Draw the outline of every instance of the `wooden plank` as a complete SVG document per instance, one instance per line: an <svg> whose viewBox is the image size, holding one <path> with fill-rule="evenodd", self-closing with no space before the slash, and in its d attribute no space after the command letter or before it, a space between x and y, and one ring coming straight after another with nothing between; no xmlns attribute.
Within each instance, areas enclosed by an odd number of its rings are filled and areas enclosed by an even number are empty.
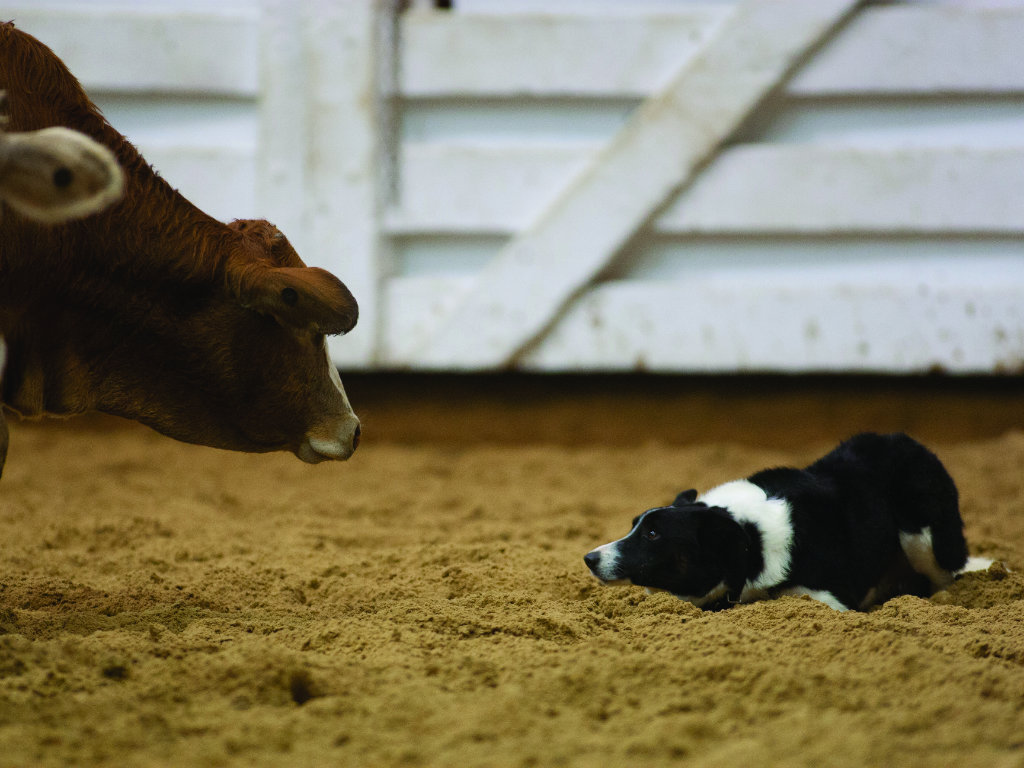
<svg viewBox="0 0 1024 768"><path fill-rule="evenodd" d="M1024 147L874 147L803 145L740 145L724 150L704 171L694 185L683 191L653 223L656 230L666 234L784 232L951 232L1024 233ZM387 231L392 234L479 233L513 234L523 228L551 203L568 180L581 171L600 149L592 144L520 145L516 146L427 143L405 145L402 154L399 198L387 217Z"/></svg>
<svg viewBox="0 0 1024 768"><path fill-rule="evenodd" d="M677 14L601 16L592 18L569 15L503 15L423 13L406 14L403 23L402 95L409 98L435 98L592 95L612 97L643 97L664 85L673 70L684 63L715 28L728 8L684 8ZM1024 39L1024 9L1018 5L985 6L981 4L945 5L931 4L868 7L822 53L789 83L788 92L799 97L845 94L1024 93L1024 57L1019 55L1019 41Z"/></svg>
<svg viewBox="0 0 1024 768"><path fill-rule="evenodd" d="M766 95L797 66L804 55L859 3L852 0L782 0L769 4L747 2L719 28L719 33L664 89L641 106L624 128L530 229L514 239L484 271L473 293L439 326L422 350L421 361L441 368L511 364L517 354L550 324L578 290L597 274L623 244L673 192L687 182Z"/></svg>
<svg viewBox="0 0 1024 768"><path fill-rule="evenodd" d="M1020 54L1020 45L1024 35L1024 7L1000 6L986 7L980 2L975 5L899 5L875 7L854 19L816 59L813 64L793 78L788 91L795 96L963 93L1021 93L1024 89L1024 58Z"/></svg>
<svg viewBox="0 0 1024 768"><path fill-rule="evenodd" d="M811 279L774 285L753 279L721 281L689 279L679 284L612 283L601 287L573 308L554 333L524 361L524 366L545 369L598 368L706 372L767 371L775 372L842 371L920 373L938 369L962 374L1019 371L1024 363L1024 308L1019 300L1024 284L1022 267L1014 280L1005 275L990 275L987 284L930 284L917 280L882 285L877 279L831 283ZM667 318L663 307L678 304L679 296L686 296L686 311ZM622 317L631 318L628 326L621 324ZM613 325L600 329L605 319Z"/></svg>
<svg viewBox="0 0 1024 768"><path fill-rule="evenodd" d="M666 85L683 63L698 51L729 12L726 7L684 8L678 14L572 15L491 15L414 12L403 15L401 25L402 52L398 85L403 96L416 98L446 96L520 96L565 94L606 96L625 94L641 97Z"/></svg>
<svg viewBox="0 0 1024 768"><path fill-rule="evenodd" d="M954 269L912 263L879 275L878 265L842 272L826 270L782 270L778 274L733 272L726 275L689 275L677 281L622 281L599 284L574 304L550 334L520 359L522 370L557 372L587 370L692 373L781 372L923 373L938 370L961 374L1018 373L1024 366L1024 263L966 258ZM407 343L425 318L473 291L473 279L463 278L409 278L389 280L386 293L389 321L382 339L392 365L414 365L418 362ZM686 311L665 313L665 306L683 306Z"/></svg>
<svg viewBox="0 0 1024 768"><path fill-rule="evenodd" d="M721 156L713 168L659 217L656 228L667 233L779 233L837 233L864 232L898 234L914 233L1021 233L1024 225L1019 212L1024 211L1024 148L972 149L893 149L825 148L806 146L766 147L739 147Z"/></svg>
<svg viewBox="0 0 1024 768"><path fill-rule="evenodd" d="M385 12L382 3L304 0L302 6L303 35L306 42L306 82L308 126L307 145L307 210L312 246L307 261L331 270L350 288L359 303L360 320L352 334L330 340L332 357L341 366L368 364L374 356L378 315L379 243L378 193L379 195L376 68L378 13Z"/></svg>
<svg viewBox="0 0 1024 768"><path fill-rule="evenodd" d="M84 5L75 7L64 5L49 7L33 3L9 5L4 8L3 19L14 19L18 27L43 41L57 53L89 91L145 92L150 93L193 92L252 98L259 90L258 7L217 10L213 5L205 10L119 6L114 14L109 7Z"/></svg>

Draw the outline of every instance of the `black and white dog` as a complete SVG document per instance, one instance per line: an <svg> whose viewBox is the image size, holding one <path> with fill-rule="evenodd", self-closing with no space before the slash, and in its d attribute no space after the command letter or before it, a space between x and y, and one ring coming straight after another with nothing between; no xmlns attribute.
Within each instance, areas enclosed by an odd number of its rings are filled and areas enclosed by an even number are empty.
<svg viewBox="0 0 1024 768"><path fill-rule="evenodd" d="M855 436L804 469L774 468L717 487L698 497L697 490L681 492L670 506L653 508L634 519L628 536L590 551L583 559L593 574L605 584L628 583L669 592L700 607L717 607L786 595L807 595L839 610L864 609L898 594L928 595L950 584L961 571L986 569L991 561L968 557L955 484L937 456L905 434L882 435L867 433Z"/></svg>

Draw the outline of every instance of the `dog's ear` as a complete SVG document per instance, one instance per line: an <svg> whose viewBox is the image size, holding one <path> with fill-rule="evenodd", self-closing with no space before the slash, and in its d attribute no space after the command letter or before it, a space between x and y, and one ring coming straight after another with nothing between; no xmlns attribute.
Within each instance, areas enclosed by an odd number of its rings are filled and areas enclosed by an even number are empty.
<svg viewBox="0 0 1024 768"><path fill-rule="evenodd" d="M703 517L699 535L702 548L714 562L722 574L727 590L726 598L731 602L737 602L745 584L750 544L750 539L743 526L728 515L715 512Z"/></svg>
<svg viewBox="0 0 1024 768"><path fill-rule="evenodd" d="M739 602L743 589L746 583L746 576L749 554L750 538L740 525L739 534L726 549L724 563L725 576L724 580L728 590L726 597L731 603Z"/></svg>
<svg viewBox="0 0 1024 768"><path fill-rule="evenodd" d="M696 489L689 489L678 494L671 506L681 506L693 503L696 499L698 494Z"/></svg>

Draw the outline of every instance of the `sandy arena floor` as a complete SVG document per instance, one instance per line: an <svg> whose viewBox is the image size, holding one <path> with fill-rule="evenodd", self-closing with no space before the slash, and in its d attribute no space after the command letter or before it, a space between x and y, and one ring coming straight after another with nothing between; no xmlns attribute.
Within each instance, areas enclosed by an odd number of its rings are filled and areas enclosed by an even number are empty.
<svg viewBox="0 0 1024 768"><path fill-rule="evenodd" d="M239 766L855 766L1024 766L1024 393L1014 385L732 382L515 380L383 379L354 379L349 390L365 425L365 443L349 464L309 467L286 455L246 456L179 444L137 426L100 418L12 425L11 448L0 495L0 765ZM871 613L837 613L811 600L790 598L712 613L636 588L603 588L588 576L580 558L588 549L625 533L631 516L693 484L701 489L775 463L804 463L861 428L910 430L936 450L957 480L972 553L1003 559L1011 567L968 576L929 600L901 596Z"/></svg>

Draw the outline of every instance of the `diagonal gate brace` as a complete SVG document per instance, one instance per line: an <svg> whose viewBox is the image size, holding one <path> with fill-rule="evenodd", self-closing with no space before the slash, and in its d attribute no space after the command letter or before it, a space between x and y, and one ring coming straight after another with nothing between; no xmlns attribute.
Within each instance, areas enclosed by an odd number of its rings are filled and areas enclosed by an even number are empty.
<svg viewBox="0 0 1024 768"><path fill-rule="evenodd" d="M621 130L533 224L510 241L482 271L475 286L436 328L416 355L416 362L430 367L455 369L512 366L520 354L543 334L639 228L645 224L669 198L695 179L721 146L769 93L783 84L807 57L860 5L860 0L748 0L726 19L704 48L688 61L665 88L645 101Z"/></svg>

